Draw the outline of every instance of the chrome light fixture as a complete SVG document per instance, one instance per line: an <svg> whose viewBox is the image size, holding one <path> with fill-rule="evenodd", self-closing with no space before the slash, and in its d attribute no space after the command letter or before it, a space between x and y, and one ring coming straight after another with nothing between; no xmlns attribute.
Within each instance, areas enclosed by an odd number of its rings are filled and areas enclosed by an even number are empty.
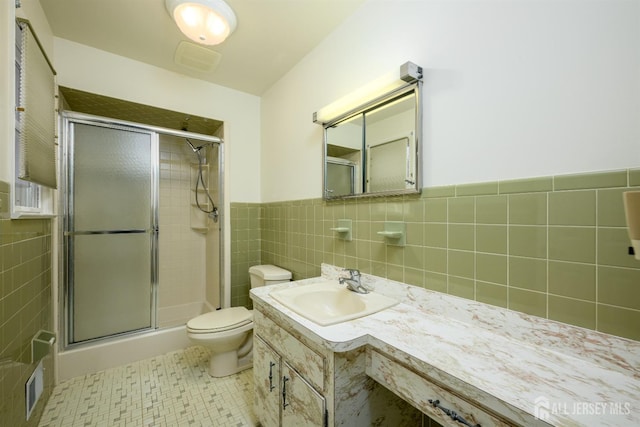
<svg viewBox="0 0 640 427"><path fill-rule="evenodd" d="M397 69L382 76L372 81L328 105L313 113L313 122L319 124L324 124L330 122L338 117L355 108L357 108L379 97L404 87L418 80L421 80L423 76L423 68L412 62L406 62Z"/></svg>
<svg viewBox="0 0 640 427"><path fill-rule="evenodd" d="M225 1L221 0L165 0L165 4L168 11L181 31L190 39L198 43L206 45L216 45L223 42L235 29L237 24L236 17L233 11Z"/></svg>

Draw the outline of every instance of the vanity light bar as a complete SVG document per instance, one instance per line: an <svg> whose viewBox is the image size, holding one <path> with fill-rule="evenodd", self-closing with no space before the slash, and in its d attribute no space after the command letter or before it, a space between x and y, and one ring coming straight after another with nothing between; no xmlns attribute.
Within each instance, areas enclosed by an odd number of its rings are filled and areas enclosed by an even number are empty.
<svg viewBox="0 0 640 427"><path fill-rule="evenodd" d="M406 62L399 67L399 71L389 73L377 79L324 107L313 113L313 122L319 124L323 125L330 122L336 118L373 100L423 78L423 68L411 62Z"/></svg>

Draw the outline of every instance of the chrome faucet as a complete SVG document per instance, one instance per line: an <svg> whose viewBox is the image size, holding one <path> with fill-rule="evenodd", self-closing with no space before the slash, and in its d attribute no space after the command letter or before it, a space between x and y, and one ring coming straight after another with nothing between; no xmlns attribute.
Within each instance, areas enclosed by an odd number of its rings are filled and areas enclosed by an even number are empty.
<svg viewBox="0 0 640 427"><path fill-rule="evenodd" d="M355 269L343 269L350 274L350 278L342 277L339 278L339 284L346 284L346 288L354 292L362 294L366 294L370 292L360 281L360 274L359 270Z"/></svg>

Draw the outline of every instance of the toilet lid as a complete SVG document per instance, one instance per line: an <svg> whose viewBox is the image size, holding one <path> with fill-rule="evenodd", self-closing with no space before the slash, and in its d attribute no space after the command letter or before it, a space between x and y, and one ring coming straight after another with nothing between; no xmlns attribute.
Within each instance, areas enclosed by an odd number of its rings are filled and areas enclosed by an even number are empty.
<svg viewBox="0 0 640 427"><path fill-rule="evenodd" d="M253 319L253 313L244 307L231 307L207 313L191 319L187 324L187 328L195 332L208 332L223 331L239 327L250 323Z"/></svg>
<svg viewBox="0 0 640 427"><path fill-rule="evenodd" d="M249 273L254 274L258 276L267 281L284 280L288 280L292 278L292 275L290 271L284 269L274 265L257 265L249 268Z"/></svg>

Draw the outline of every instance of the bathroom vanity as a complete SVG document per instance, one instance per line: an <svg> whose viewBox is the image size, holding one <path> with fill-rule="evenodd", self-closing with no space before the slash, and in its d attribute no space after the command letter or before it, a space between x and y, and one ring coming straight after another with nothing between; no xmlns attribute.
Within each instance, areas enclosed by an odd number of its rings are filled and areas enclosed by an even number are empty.
<svg viewBox="0 0 640 427"><path fill-rule="evenodd" d="M384 425L418 425L420 413L366 375L367 346L360 346L344 352L334 352L329 347L320 345L287 324L277 313L256 309L254 313L254 363L255 409L262 426L326 426L341 425L348 426L377 424Z"/></svg>
<svg viewBox="0 0 640 427"><path fill-rule="evenodd" d="M372 276L363 275L362 280L375 291L397 299L401 303L374 314L329 326L321 326L290 310L270 296L271 292L294 286L303 286L338 277L343 270L323 264L321 277L251 290L255 316L254 366L256 413L262 425L388 425L419 426L422 412L445 426L613 426L640 425L640 343Z"/></svg>

